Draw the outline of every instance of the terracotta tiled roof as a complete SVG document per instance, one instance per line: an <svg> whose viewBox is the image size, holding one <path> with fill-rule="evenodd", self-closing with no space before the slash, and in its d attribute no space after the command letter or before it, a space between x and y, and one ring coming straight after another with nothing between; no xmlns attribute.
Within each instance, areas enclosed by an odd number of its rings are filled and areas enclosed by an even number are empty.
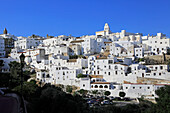
<svg viewBox="0 0 170 113"><path fill-rule="evenodd" d="M103 42L106 43L113 43L111 42Z"/></svg>
<svg viewBox="0 0 170 113"><path fill-rule="evenodd" d="M92 78L103 78L103 75L88 75Z"/></svg>
<svg viewBox="0 0 170 113"><path fill-rule="evenodd" d="M77 62L77 59L70 59L66 62Z"/></svg>
<svg viewBox="0 0 170 113"><path fill-rule="evenodd" d="M71 43L77 43L84 42L84 40L76 40L74 41L69 42Z"/></svg>
<svg viewBox="0 0 170 113"><path fill-rule="evenodd" d="M110 84L110 82L92 82L94 83L90 83L93 84Z"/></svg>

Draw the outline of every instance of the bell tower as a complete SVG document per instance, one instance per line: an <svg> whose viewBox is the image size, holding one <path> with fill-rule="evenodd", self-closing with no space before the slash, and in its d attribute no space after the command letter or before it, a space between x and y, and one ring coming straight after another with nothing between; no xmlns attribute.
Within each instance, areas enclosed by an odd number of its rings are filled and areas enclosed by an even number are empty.
<svg viewBox="0 0 170 113"><path fill-rule="evenodd" d="M5 28L3 32L3 34L7 34L7 29Z"/></svg>
<svg viewBox="0 0 170 113"><path fill-rule="evenodd" d="M110 31L110 28L107 22L106 24L105 22L104 31Z"/></svg>

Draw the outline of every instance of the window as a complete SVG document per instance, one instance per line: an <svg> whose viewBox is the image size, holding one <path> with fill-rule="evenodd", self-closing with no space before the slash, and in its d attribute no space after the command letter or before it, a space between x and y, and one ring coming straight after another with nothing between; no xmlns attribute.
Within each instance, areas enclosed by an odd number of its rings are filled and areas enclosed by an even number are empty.
<svg viewBox="0 0 170 113"><path fill-rule="evenodd" d="M85 84L83 84L83 87L85 87Z"/></svg>
<svg viewBox="0 0 170 113"><path fill-rule="evenodd" d="M156 74L157 73L154 73L154 77Z"/></svg>
<svg viewBox="0 0 170 113"><path fill-rule="evenodd" d="M117 71L115 71L116 76L117 75Z"/></svg>
<svg viewBox="0 0 170 113"><path fill-rule="evenodd" d="M108 88L107 84L106 86L105 84L104 88Z"/></svg>
<svg viewBox="0 0 170 113"><path fill-rule="evenodd" d="M161 76L161 73L158 74Z"/></svg>
<svg viewBox="0 0 170 113"><path fill-rule="evenodd" d="M111 69L111 66L109 64L109 69Z"/></svg>
<svg viewBox="0 0 170 113"><path fill-rule="evenodd" d="M97 84L96 86L95 84L95 88L98 88Z"/></svg>
<svg viewBox="0 0 170 113"><path fill-rule="evenodd" d="M157 41L154 42L157 43Z"/></svg>
<svg viewBox="0 0 170 113"><path fill-rule="evenodd" d="M110 75L110 72L108 72L108 75Z"/></svg>
<svg viewBox="0 0 170 113"><path fill-rule="evenodd" d="M147 88L150 89L150 87Z"/></svg>
<svg viewBox="0 0 170 113"><path fill-rule="evenodd" d="M161 71L163 68L163 66L160 66Z"/></svg>
<svg viewBox="0 0 170 113"><path fill-rule="evenodd" d="M142 89L142 87L139 88Z"/></svg>
<svg viewBox="0 0 170 113"><path fill-rule="evenodd" d="M135 89L135 87L132 88Z"/></svg>
<svg viewBox="0 0 170 113"><path fill-rule="evenodd" d="M146 74L146 76L150 76L150 74Z"/></svg>
<svg viewBox="0 0 170 113"><path fill-rule="evenodd" d="M162 42L159 43L162 44Z"/></svg>
<svg viewBox="0 0 170 113"><path fill-rule="evenodd" d="M113 62L113 60L109 60L109 64L112 64Z"/></svg>
<svg viewBox="0 0 170 113"><path fill-rule="evenodd" d="M101 86L100 84L99 88L103 88L102 84Z"/></svg>
<svg viewBox="0 0 170 113"><path fill-rule="evenodd" d="M43 73L42 77L43 75L43 78L45 78L45 74Z"/></svg>
<svg viewBox="0 0 170 113"><path fill-rule="evenodd" d="M125 88L128 89L128 87Z"/></svg>

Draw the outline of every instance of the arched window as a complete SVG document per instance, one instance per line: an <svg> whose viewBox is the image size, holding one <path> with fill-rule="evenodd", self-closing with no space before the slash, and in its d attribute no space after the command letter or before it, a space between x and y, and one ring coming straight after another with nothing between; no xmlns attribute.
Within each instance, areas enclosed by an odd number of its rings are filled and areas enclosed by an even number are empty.
<svg viewBox="0 0 170 113"><path fill-rule="evenodd" d="M107 84L106 86L105 84L104 88L108 88Z"/></svg>
<svg viewBox="0 0 170 113"><path fill-rule="evenodd" d="M90 87L93 88L93 85Z"/></svg>
<svg viewBox="0 0 170 113"><path fill-rule="evenodd" d="M101 86L100 84L99 88L103 88L102 84Z"/></svg>
<svg viewBox="0 0 170 113"><path fill-rule="evenodd" d="M98 88L97 84L96 86L95 84L95 88Z"/></svg>

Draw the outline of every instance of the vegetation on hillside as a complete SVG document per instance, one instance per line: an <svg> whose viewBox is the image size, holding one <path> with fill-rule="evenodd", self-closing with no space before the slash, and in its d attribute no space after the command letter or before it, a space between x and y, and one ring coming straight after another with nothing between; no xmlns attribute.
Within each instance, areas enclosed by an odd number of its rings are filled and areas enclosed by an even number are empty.
<svg viewBox="0 0 170 113"><path fill-rule="evenodd" d="M68 93L64 92L60 87L57 87L53 85L47 84L41 87L37 85L37 82L33 80L29 82L27 82L27 78L25 76L29 75L31 73L28 71L24 71L23 75L24 75L23 91L23 95L27 103L27 107L28 113L80 113L113 113L111 112L118 113L169 113L170 111L170 86L167 86L163 87L156 91L156 94L160 97L156 99L157 104L154 104L148 101L141 99L140 100L140 104L129 104L125 106L121 107L118 107L114 105L112 105L96 108L90 108L86 101L81 97L85 95L87 94L87 90L83 90L81 89L78 91L82 96L78 95L78 93L73 95L70 94L73 90L71 86L66 86L66 91L70 93ZM11 73L0 73L0 87L8 87L13 91L20 92L20 64L16 62L11 62L10 65L11 69ZM95 95L99 93L97 89L91 92ZM121 98L122 97L126 96L125 95L124 93L120 93ZM105 91L105 95L109 95L110 93Z"/></svg>

